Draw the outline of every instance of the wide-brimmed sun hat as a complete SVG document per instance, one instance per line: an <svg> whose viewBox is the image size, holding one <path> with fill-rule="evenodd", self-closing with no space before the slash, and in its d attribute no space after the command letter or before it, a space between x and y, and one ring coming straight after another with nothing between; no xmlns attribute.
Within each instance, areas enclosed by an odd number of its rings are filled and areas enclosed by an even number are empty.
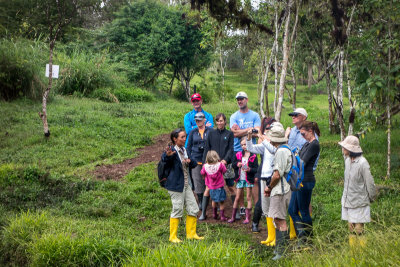
<svg viewBox="0 0 400 267"><path fill-rule="evenodd" d="M355 136L349 135L351 136L347 136L342 142L338 142L338 144L347 150L354 153L362 153L362 150L359 144L359 139Z"/></svg>
<svg viewBox="0 0 400 267"><path fill-rule="evenodd" d="M268 135L271 141L274 142L280 143L285 142L288 140L285 136L285 130L282 124L278 122L273 122L275 123L272 123L270 131L269 130Z"/></svg>

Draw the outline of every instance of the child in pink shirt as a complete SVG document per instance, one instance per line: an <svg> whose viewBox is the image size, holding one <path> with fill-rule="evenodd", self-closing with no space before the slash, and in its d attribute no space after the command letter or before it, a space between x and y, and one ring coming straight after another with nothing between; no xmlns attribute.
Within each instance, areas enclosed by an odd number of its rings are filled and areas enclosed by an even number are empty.
<svg viewBox="0 0 400 267"><path fill-rule="evenodd" d="M205 197L209 195L211 196L213 211L213 218L216 219L218 218L217 211L217 203L220 203L220 221L226 221L227 219L224 215L224 202L226 198L226 193L224 187L224 180L223 175L227 170L224 164L220 162L220 159L216 151L210 150L206 156L206 162L203 166L201 173L205 178L205 182L206 188L204 195ZM205 214L206 207L201 212Z"/></svg>

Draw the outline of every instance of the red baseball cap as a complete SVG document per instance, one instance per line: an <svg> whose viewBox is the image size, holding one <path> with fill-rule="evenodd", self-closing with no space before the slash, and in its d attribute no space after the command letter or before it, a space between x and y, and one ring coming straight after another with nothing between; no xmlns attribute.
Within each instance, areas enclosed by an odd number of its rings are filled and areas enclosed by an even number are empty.
<svg viewBox="0 0 400 267"><path fill-rule="evenodd" d="M196 100L200 100L198 101L202 100L201 95L198 93L196 93L191 96L191 100L192 102Z"/></svg>

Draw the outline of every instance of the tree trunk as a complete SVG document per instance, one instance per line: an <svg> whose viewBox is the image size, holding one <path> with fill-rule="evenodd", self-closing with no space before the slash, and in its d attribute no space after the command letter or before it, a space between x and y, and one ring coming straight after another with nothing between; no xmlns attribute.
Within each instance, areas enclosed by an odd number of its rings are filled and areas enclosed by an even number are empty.
<svg viewBox="0 0 400 267"><path fill-rule="evenodd" d="M344 51L343 47L341 47L338 61L338 65L337 72L338 70L337 83L337 103L336 107L337 111L336 112L339 124L341 139L342 141L346 137L345 130L343 115L343 73Z"/></svg>
<svg viewBox="0 0 400 267"><path fill-rule="evenodd" d="M268 77L270 65L272 64L272 60L275 50L275 48L277 44L277 40L275 40L273 44L268 62L267 64L266 62L265 74L263 77L262 83L261 85L260 104L260 108L262 116L264 117L265 115L263 107L263 101L265 98L266 106L266 110L267 116L269 116L268 95ZM267 51L265 49L265 61L267 57L266 55Z"/></svg>
<svg viewBox="0 0 400 267"><path fill-rule="evenodd" d="M55 44L56 39L54 39L50 41L50 45L49 66L49 78L48 85L45 91L44 92L42 100L42 112L39 112L39 116L43 122L44 134L45 138L50 136L50 132L47 120L47 101L50 91L52 87L52 79L53 51Z"/></svg>
<svg viewBox="0 0 400 267"><path fill-rule="evenodd" d="M296 78L295 73L293 67L291 68L291 72L293 83L293 90L292 103L292 107L294 111L296 108L296 86L297 88L296 82Z"/></svg>
<svg viewBox="0 0 400 267"><path fill-rule="evenodd" d="M279 50L279 45L278 40L279 36L278 25L278 6L276 3L275 10L275 39L276 47L275 45L274 64L275 71L274 76L274 97L273 108L275 114L277 107L277 101L278 81L278 63L277 58Z"/></svg>
<svg viewBox="0 0 400 267"><path fill-rule="evenodd" d="M348 135L353 135L354 129L355 111L355 104L353 103L352 96L352 92L350 83L349 70L348 61L347 59L345 60L346 70L347 82L348 92L348 96L350 108L349 123L348 131Z"/></svg>
<svg viewBox="0 0 400 267"><path fill-rule="evenodd" d="M312 66L313 68L312 62L308 62L307 64L308 72L308 79L307 86L308 84L308 89L311 90L311 87L313 83L313 73Z"/></svg>
<svg viewBox="0 0 400 267"><path fill-rule="evenodd" d="M322 53L323 60L323 64L325 75L327 90L328 96L328 100L329 120L329 129L331 134L333 134L336 132L336 128L334 120L334 116L332 108L333 106L333 100L331 86L331 82L329 70L327 62L324 51Z"/></svg>
<svg viewBox="0 0 400 267"><path fill-rule="evenodd" d="M181 83L185 91L186 98L187 98L189 102L190 100L190 81L188 77L190 76L184 76L184 72L183 70L180 74L180 77Z"/></svg>
<svg viewBox="0 0 400 267"><path fill-rule="evenodd" d="M391 84L390 82L391 62L391 48L389 45L388 52L388 69L387 80L388 78L387 85L388 83L387 90L386 100L387 102L387 128L388 126L387 133L387 173L385 179L388 180L390 179L391 171L391 107L390 88ZM390 41L392 39L391 34L391 25L389 21L388 31L389 33L389 37ZM392 2L391 0L391 4L392 6Z"/></svg>
<svg viewBox="0 0 400 267"><path fill-rule="evenodd" d="M283 54L282 67L280 79L279 90L279 94L277 107L275 115L275 119L280 122L281 117L283 102L284 93L286 76L287 73L288 59L290 51L290 48L288 44L290 19L290 11L292 3L292 1L288 0L287 9L287 16L285 24L284 36L283 43Z"/></svg>
<svg viewBox="0 0 400 267"><path fill-rule="evenodd" d="M224 72L225 74L224 70L225 68L223 62L222 49L220 46L220 64L222 75L222 84L224 87Z"/></svg>

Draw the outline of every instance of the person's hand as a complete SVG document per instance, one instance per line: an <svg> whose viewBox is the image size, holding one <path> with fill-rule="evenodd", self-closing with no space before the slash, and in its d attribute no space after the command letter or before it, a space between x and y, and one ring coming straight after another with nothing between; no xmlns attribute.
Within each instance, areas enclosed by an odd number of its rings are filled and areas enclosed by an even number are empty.
<svg viewBox="0 0 400 267"><path fill-rule="evenodd" d="M171 156L176 153L176 151L172 151L172 147L171 146L167 146L164 150L167 156Z"/></svg>
<svg viewBox="0 0 400 267"><path fill-rule="evenodd" d="M242 162L238 162L237 165L238 168L241 168L243 166Z"/></svg>
<svg viewBox="0 0 400 267"><path fill-rule="evenodd" d="M255 183L258 183L259 179L260 178L255 178Z"/></svg>
<svg viewBox="0 0 400 267"><path fill-rule="evenodd" d="M249 129L247 133L247 140L251 140L252 138L253 133L252 132L253 128L249 128Z"/></svg>
<svg viewBox="0 0 400 267"><path fill-rule="evenodd" d="M238 125L236 124L234 124L231 128L231 130L239 130L240 129Z"/></svg>
<svg viewBox="0 0 400 267"><path fill-rule="evenodd" d="M183 163L188 164L192 161L188 158L186 159L185 160L184 158Z"/></svg>
<svg viewBox="0 0 400 267"><path fill-rule="evenodd" d="M211 127L213 125L209 122L208 122L204 125L207 127Z"/></svg>
<svg viewBox="0 0 400 267"><path fill-rule="evenodd" d="M225 160L221 160L221 163L225 165L227 165L227 162Z"/></svg>
<svg viewBox="0 0 400 267"><path fill-rule="evenodd" d="M270 197L271 191L272 190L268 187L265 187L264 194L266 197Z"/></svg>

